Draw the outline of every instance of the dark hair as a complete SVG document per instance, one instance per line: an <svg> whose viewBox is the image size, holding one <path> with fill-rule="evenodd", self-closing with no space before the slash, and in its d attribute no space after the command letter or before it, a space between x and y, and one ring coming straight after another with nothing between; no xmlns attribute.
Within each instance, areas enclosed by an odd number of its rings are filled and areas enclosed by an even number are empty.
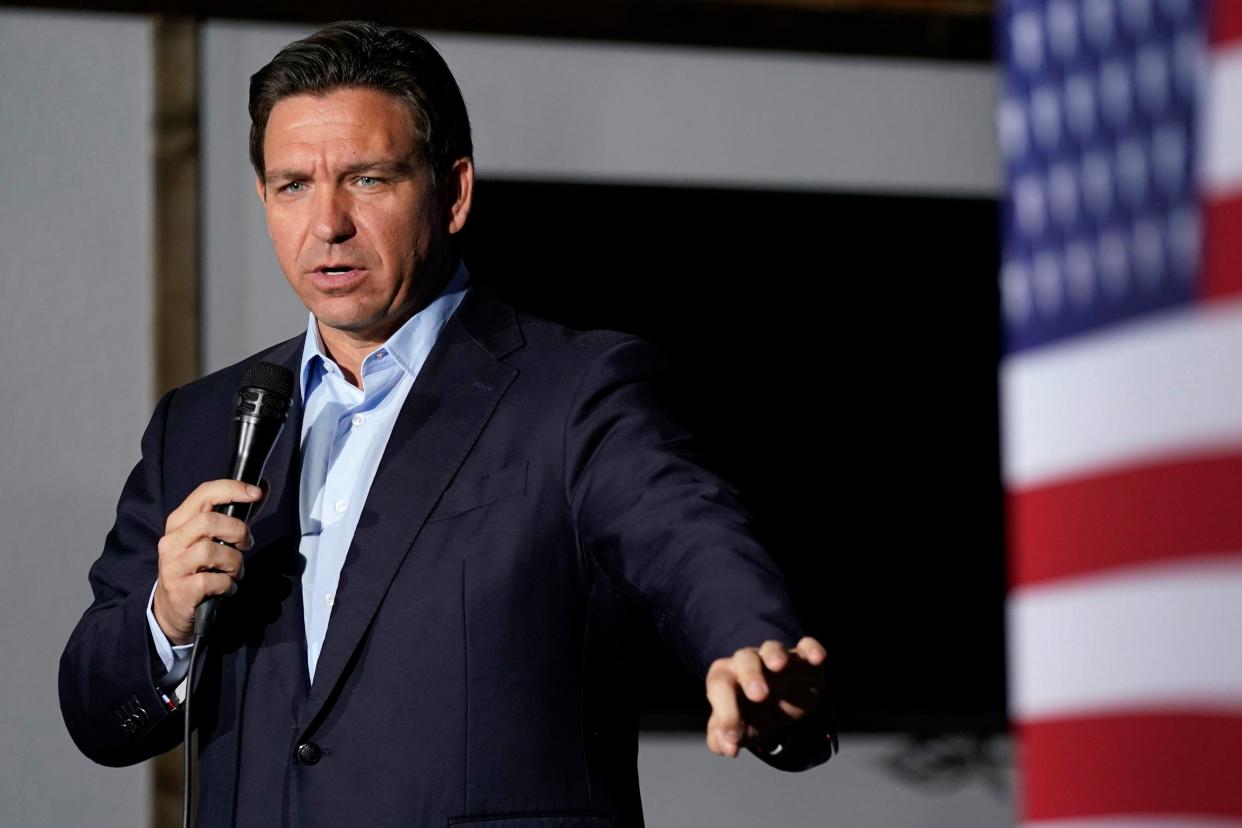
<svg viewBox="0 0 1242 828"><path fill-rule="evenodd" d="M283 98L303 94L321 95L342 88L371 88L394 95L408 107L414 128L416 143L437 184L457 159L473 155L469 118L459 87L442 57L424 37L401 29L385 28L368 22L350 21L337 23L284 47L270 62L251 77L249 97L250 129L250 159L257 175L263 179L265 171L263 148L266 128L273 107Z"/></svg>

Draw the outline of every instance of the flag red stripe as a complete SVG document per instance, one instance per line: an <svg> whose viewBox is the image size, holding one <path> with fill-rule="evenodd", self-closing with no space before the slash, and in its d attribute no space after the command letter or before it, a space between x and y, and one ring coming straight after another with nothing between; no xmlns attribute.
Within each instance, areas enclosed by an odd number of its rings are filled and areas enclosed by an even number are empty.
<svg viewBox="0 0 1242 828"><path fill-rule="evenodd" d="M1023 749L1021 764L1026 786L1022 809L1025 820L1037 820L1123 814L1176 814L1242 818L1242 716L1200 715L1182 712L1152 712L1136 715L1048 720L1019 726Z"/></svg>
<svg viewBox="0 0 1242 828"><path fill-rule="evenodd" d="M1209 38L1213 45L1225 45L1237 41L1242 41L1242 4L1234 0L1212 0L1211 20Z"/></svg>
<svg viewBox="0 0 1242 828"><path fill-rule="evenodd" d="M1202 290L1203 296L1216 297L1242 292L1242 192L1223 198L1210 198L1204 206L1204 256ZM1242 4L1233 0L1226 4L1240 7L1238 14L1242 17Z"/></svg>
<svg viewBox="0 0 1242 828"><path fill-rule="evenodd" d="M1141 467L1015 493L1008 498L1011 559L1010 578L1013 585L1020 586L1127 565L1165 560L1242 552L1242 454L1235 453Z"/></svg>

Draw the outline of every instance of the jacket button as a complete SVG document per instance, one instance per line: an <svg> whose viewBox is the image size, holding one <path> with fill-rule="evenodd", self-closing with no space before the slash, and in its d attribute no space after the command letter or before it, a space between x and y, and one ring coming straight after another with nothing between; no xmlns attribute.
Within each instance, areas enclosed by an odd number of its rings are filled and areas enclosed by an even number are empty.
<svg viewBox="0 0 1242 828"><path fill-rule="evenodd" d="M309 765L313 765L318 762L322 755L320 747L312 742L307 742L298 746L296 750L296 757L302 764Z"/></svg>

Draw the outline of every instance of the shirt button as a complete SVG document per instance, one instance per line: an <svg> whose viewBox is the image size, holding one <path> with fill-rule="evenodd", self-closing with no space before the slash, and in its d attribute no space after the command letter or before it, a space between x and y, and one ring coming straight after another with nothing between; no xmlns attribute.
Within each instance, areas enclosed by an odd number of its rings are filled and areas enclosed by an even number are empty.
<svg viewBox="0 0 1242 828"><path fill-rule="evenodd" d="M356 427L362 426L366 419L365 415L361 414L354 414L351 419L352 425Z"/></svg>
<svg viewBox="0 0 1242 828"><path fill-rule="evenodd" d="M335 600L335 596L332 592L328 594L326 594L324 599L326 606L330 608L333 607Z"/></svg>
<svg viewBox="0 0 1242 828"><path fill-rule="evenodd" d="M342 499L337 501L334 505L335 511L338 513L343 513L348 509L348 504L346 500Z"/></svg>
<svg viewBox="0 0 1242 828"><path fill-rule="evenodd" d="M383 350L378 350L375 355L377 360L381 360L385 358L387 352Z"/></svg>

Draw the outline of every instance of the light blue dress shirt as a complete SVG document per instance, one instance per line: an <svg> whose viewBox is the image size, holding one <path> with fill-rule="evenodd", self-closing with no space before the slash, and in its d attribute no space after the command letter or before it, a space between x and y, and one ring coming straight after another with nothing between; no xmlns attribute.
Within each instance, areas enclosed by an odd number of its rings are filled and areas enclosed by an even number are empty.
<svg viewBox="0 0 1242 828"><path fill-rule="evenodd" d="M302 583L308 674L313 680L316 664L326 636L342 568L375 473L400 410L438 336L465 296L469 276L462 264L440 295L362 361L359 388L346 380L323 346L314 314L310 315L300 366L302 406L299 507L301 526L300 552L305 561ZM191 645L172 646L158 625L151 610L154 588L148 602L147 619L157 652L169 672L189 657Z"/></svg>

